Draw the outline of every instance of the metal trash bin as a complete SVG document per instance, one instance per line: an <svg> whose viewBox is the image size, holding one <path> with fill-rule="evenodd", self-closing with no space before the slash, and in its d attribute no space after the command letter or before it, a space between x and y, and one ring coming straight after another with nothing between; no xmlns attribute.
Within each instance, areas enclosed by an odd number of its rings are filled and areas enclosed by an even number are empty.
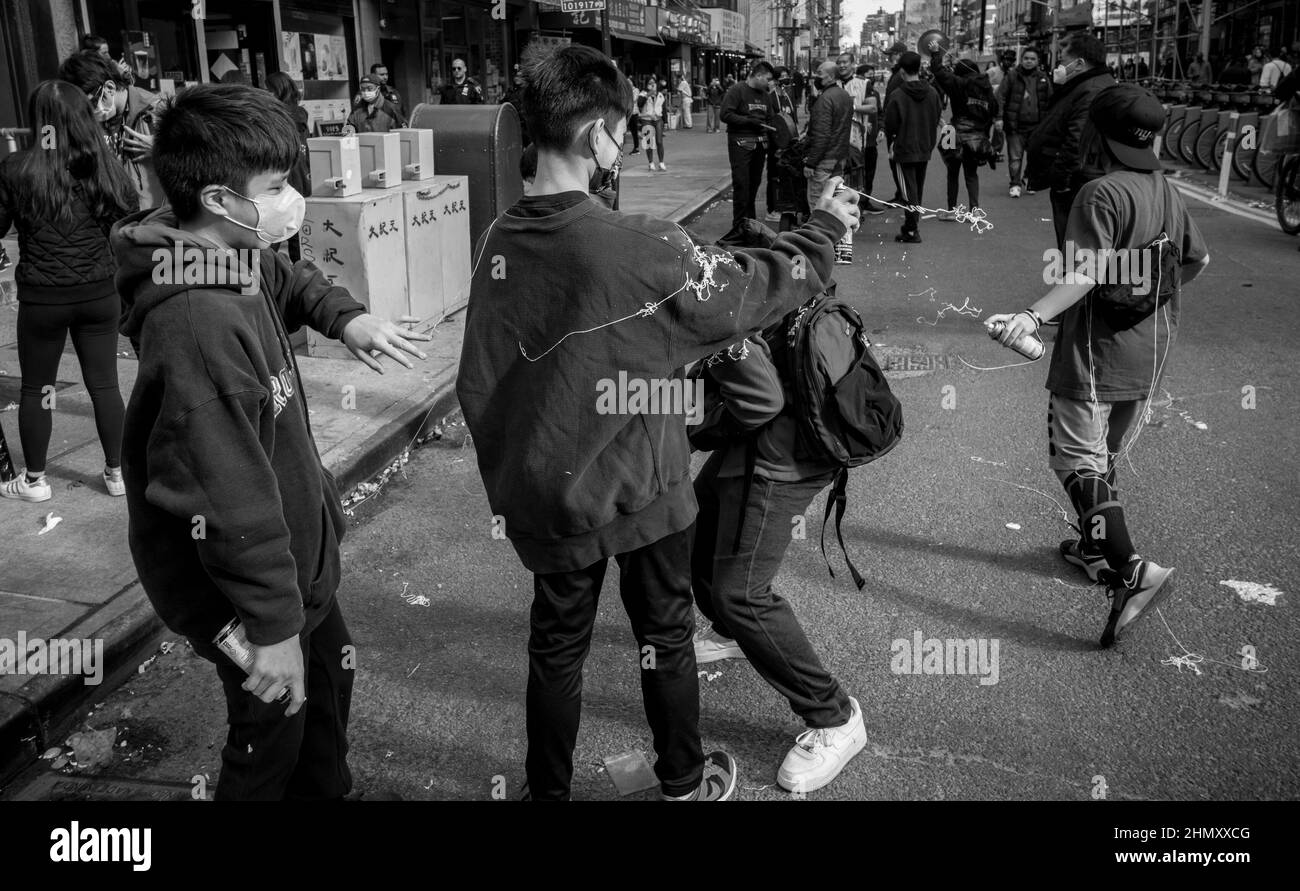
<svg viewBox="0 0 1300 891"><path fill-rule="evenodd" d="M495 218L517 202L523 195L519 166L522 153L522 140L518 113L512 104L474 106L468 105L434 105L421 103L412 112L410 126L434 130L434 171L437 176L462 175L469 179L470 233L473 245L477 246L479 238Z"/></svg>

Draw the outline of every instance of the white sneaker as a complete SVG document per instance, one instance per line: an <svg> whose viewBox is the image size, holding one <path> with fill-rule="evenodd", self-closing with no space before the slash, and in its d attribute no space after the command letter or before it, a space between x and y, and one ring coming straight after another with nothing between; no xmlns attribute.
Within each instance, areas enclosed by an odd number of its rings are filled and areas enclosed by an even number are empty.
<svg viewBox="0 0 1300 891"><path fill-rule="evenodd" d="M849 722L840 727L808 730L800 734L778 771L778 783L783 789L801 794L819 789L832 782L846 764L865 747L867 739L860 706L855 698L850 697L853 712Z"/></svg>
<svg viewBox="0 0 1300 891"><path fill-rule="evenodd" d="M658 168L661 171L665 171L667 170L666 165L665 163L659 161Z"/></svg>
<svg viewBox="0 0 1300 891"><path fill-rule="evenodd" d="M125 495L125 487L120 467L111 469L106 467L103 472L103 477L108 493L112 496L119 497Z"/></svg>
<svg viewBox="0 0 1300 891"><path fill-rule="evenodd" d="M44 475L35 483L28 483L25 470L17 475L13 480L0 484L0 497L15 499L33 503L47 501L52 497L52 490Z"/></svg>
<svg viewBox="0 0 1300 891"><path fill-rule="evenodd" d="M1009 192L1010 197L1015 198L1020 198L1022 193L1021 187L1017 185L1010 187Z"/></svg>
<svg viewBox="0 0 1300 891"><path fill-rule="evenodd" d="M742 650L735 641L724 637L719 634L710 627L707 631L697 634L694 640L694 646L697 664L705 664L731 658L746 658Z"/></svg>

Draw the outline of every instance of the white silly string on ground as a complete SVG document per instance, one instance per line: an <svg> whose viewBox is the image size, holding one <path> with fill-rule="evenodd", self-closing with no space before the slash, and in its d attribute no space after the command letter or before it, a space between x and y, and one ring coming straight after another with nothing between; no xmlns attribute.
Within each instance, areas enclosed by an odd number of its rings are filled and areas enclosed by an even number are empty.
<svg viewBox="0 0 1300 891"><path fill-rule="evenodd" d="M936 215L941 212L953 212L956 222L969 223L971 232L980 233L991 230L995 227L992 222L988 220L985 211L981 208L968 209L963 205L958 205L950 211L946 209L933 209L915 205L906 205L883 200L857 189L850 189L859 195L876 202L878 204L901 209L905 211L928 215Z"/></svg>

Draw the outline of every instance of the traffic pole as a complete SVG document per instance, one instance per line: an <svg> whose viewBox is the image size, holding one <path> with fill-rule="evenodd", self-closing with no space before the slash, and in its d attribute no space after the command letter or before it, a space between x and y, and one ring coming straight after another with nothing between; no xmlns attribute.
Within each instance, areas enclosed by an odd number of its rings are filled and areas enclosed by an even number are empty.
<svg viewBox="0 0 1300 891"><path fill-rule="evenodd" d="M1233 111L1230 115L1229 131L1221 166L1218 188L1218 195L1222 198L1226 198L1228 194L1228 186L1240 113Z"/></svg>

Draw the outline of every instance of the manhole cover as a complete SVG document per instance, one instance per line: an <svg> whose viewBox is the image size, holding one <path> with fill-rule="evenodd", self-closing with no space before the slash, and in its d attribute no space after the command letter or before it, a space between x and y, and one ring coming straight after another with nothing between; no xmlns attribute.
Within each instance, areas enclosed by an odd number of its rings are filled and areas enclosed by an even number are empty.
<svg viewBox="0 0 1300 891"><path fill-rule="evenodd" d="M922 349L909 349L885 347L873 347L872 352L883 370L888 376L900 378L913 377L939 370L961 367L958 356L951 354L927 352Z"/></svg>

